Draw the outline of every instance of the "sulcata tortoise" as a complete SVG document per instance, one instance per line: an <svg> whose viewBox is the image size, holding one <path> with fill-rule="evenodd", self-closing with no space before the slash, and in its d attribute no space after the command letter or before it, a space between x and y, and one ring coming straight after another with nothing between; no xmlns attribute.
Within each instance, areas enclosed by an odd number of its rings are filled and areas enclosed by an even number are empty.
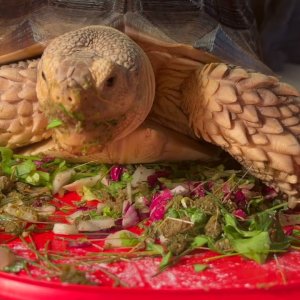
<svg viewBox="0 0 300 300"><path fill-rule="evenodd" d="M210 1L111 0L85 1L81 0L15 1L1 3L0 24L0 123L0 145L15 148L26 147L23 153L45 153L82 161L89 160L112 163L142 163L166 160L215 160L220 149L224 149L258 178L287 194L290 207L294 207L300 200L300 112L299 93L292 87L279 81L259 59L255 42L255 23L247 1ZM32 58L42 54L41 58Z"/></svg>

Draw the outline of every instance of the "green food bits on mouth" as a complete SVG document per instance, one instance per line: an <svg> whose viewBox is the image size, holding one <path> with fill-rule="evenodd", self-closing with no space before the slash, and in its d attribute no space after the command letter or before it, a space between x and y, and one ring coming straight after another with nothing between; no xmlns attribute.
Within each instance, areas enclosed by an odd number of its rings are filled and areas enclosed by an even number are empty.
<svg viewBox="0 0 300 300"><path fill-rule="evenodd" d="M48 123L47 128L48 129L50 129L58 127L64 124L63 123L60 119L54 119Z"/></svg>

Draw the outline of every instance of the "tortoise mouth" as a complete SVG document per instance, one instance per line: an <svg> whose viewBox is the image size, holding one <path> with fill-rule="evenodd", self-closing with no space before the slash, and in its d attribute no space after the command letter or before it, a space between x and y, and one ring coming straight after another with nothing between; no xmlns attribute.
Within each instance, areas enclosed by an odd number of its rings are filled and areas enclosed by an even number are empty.
<svg viewBox="0 0 300 300"><path fill-rule="evenodd" d="M100 149L102 144L116 140L126 118L126 112L119 114L106 112L105 106L107 105L95 97L82 97L85 100L76 105L76 109L70 109L63 103L50 101L44 105L44 110L51 124L53 120L59 121L59 125L54 128L55 139L60 147L65 148L76 148L76 152L86 152L90 145L99 145Z"/></svg>
<svg viewBox="0 0 300 300"><path fill-rule="evenodd" d="M104 139L102 135L98 135L93 131L75 132L77 131L71 132L69 131L67 132L56 130L56 134L54 136L54 140L56 144L58 149L63 149L63 150L78 156L87 155L100 152L104 149L105 142L101 143L100 138Z"/></svg>

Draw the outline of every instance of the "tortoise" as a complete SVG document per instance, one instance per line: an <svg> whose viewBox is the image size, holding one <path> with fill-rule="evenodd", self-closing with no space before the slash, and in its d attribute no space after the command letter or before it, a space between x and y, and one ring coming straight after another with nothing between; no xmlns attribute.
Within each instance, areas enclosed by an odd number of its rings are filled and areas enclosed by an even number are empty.
<svg viewBox="0 0 300 300"><path fill-rule="evenodd" d="M45 153L80 161L96 161L110 163L143 163L166 160L215 160L221 148L226 151L255 176L268 184L276 187L287 195L290 207L294 207L300 200L300 105L298 91L288 84L280 82L258 58L255 40L255 22L246 1L196 1L163 1L155 0L110 1L106 0L92 1L71 0L31 1L23 0L1 5L0 34L0 146L22 149L23 153Z"/></svg>

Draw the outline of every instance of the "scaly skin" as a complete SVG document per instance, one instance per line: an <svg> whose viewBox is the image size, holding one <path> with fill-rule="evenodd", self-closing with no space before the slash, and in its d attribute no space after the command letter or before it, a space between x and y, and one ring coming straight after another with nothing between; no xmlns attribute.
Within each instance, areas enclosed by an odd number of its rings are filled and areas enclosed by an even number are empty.
<svg viewBox="0 0 300 300"><path fill-rule="evenodd" d="M292 87L284 83L279 82L277 78L254 72L247 71L239 67L235 67L224 64L211 64L206 66L201 70L197 70L185 83L183 87L183 108L189 116L190 124L198 137L220 146L227 151L254 175L269 184L273 184L289 196L289 206L294 207L300 200L300 120L299 116L300 108L299 93Z"/></svg>
<svg viewBox="0 0 300 300"><path fill-rule="evenodd" d="M41 111L35 91L37 66L38 60L33 61L26 61L15 64L8 65L0 67L0 145L15 148L37 142L51 136L51 132L46 130L48 120Z"/></svg>

